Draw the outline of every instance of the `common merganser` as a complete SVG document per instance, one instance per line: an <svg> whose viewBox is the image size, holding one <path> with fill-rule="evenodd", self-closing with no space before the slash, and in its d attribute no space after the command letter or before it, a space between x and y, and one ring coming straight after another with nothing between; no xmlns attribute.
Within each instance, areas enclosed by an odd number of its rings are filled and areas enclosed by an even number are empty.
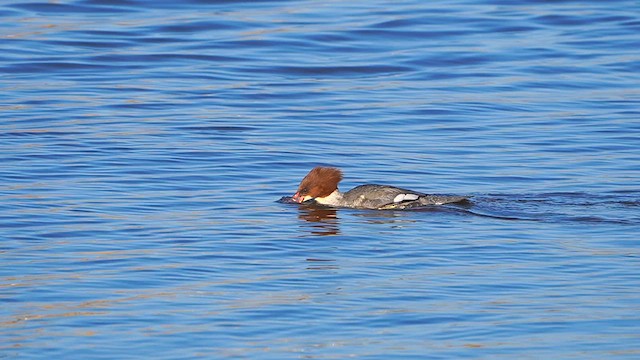
<svg viewBox="0 0 640 360"><path fill-rule="evenodd" d="M320 204L329 206L368 209L402 209L430 205L439 205L466 201L467 197L461 196L439 195L427 194L391 186L371 184L361 185L343 193L338 190L338 184L342 179L342 173L339 169L330 167L315 167L304 177L291 200L300 203L313 199Z"/></svg>

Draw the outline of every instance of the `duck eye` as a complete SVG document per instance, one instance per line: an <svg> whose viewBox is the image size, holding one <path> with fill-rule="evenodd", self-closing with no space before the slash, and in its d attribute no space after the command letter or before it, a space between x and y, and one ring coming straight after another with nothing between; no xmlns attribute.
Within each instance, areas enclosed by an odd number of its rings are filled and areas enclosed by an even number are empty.
<svg viewBox="0 0 640 360"><path fill-rule="evenodd" d="M303 188L298 192L302 194L307 194L309 190L308 189L307 187Z"/></svg>

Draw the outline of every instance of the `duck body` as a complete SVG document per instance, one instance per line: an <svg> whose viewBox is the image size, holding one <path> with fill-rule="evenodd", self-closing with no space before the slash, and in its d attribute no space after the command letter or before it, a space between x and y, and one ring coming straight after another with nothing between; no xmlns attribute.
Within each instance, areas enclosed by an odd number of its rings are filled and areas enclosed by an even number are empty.
<svg viewBox="0 0 640 360"><path fill-rule="evenodd" d="M299 203L313 199L318 203L327 206L382 210L389 209L404 209L430 205L439 205L465 201L468 199L463 196L441 195L427 194L393 186L373 184L360 185L344 193L340 192L337 186L342 177L340 170L334 168L316 167L303 179L292 199Z"/></svg>
<svg viewBox="0 0 640 360"><path fill-rule="evenodd" d="M461 196L437 195L426 194L392 186L371 184L357 186L343 194L343 202L340 206L369 209L401 209L431 205L438 205L459 202L467 199Z"/></svg>

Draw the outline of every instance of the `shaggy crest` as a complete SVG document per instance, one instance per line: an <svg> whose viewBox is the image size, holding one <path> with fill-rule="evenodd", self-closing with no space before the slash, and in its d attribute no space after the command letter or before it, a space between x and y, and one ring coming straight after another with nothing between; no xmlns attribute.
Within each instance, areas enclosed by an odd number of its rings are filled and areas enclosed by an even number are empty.
<svg viewBox="0 0 640 360"><path fill-rule="evenodd" d="M315 167L304 177L299 186L298 193L303 196L307 195L314 198L319 197L325 197L329 195L338 188L338 184L342 179L342 173L339 169L330 167Z"/></svg>

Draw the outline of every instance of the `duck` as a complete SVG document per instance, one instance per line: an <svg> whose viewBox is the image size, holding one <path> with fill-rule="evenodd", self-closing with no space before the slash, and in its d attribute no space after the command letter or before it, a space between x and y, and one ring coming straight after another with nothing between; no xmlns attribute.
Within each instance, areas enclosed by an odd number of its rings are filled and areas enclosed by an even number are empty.
<svg viewBox="0 0 640 360"><path fill-rule="evenodd" d="M342 171L334 167L316 166L301 181L296 192L291 199L298 204L313 200L320 205L343 208L368 209L382 210L389 209L403 209L434 205L441 205L468 201L468 197L463 196L428 194L393 186L373 184L360 185L344 193L337 188L343 177Z"/></svg>

